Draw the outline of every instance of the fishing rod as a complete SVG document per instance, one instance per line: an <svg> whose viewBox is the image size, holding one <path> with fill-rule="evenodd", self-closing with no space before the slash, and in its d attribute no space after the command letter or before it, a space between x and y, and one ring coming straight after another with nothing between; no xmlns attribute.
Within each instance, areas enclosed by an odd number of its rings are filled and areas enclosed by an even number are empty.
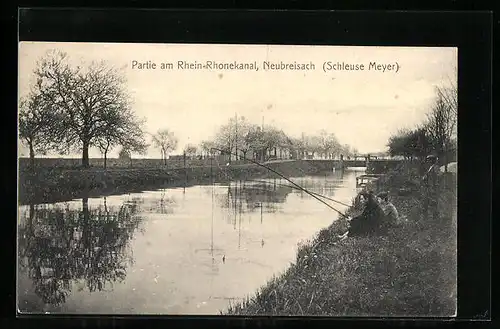
<svg viewBox="0 0 500 329"><path fill-rule="evenodd" d="M231 155L235 155L237 157L241 157L245 160L264 168L274 173L280 177L286 180L299 189L305 192L310 195L317 200L336 212L340 215L344 217L348 217L348 216L338 210L317 196L306 189L302 187L283 175L275 170L265 165L251 159L246 158L245 156L241 156L237 154L227 151L212 147L211 150L214 150Z"/></svg>
<svg viewBox="0 0 500 329"><path fill-rule="evenodd" d="M328 197L317 193L316 192L310 191L311 193L316 195L327 200L338 203L347 207L350 207L350 205L346 204ZM299 189L291 185L285 184L276 183L276 185L284 187L293 188L291 189L299 190ZM263 187L252 187L252 189L262 190L265 191L269 191L269 190ZM245 181L254 182L259 182L268 183L267 181L251 180L247 180Z"/></svg>
<svg viewBox="0 0 500 329"><path fill-rule="evenodd" d="M344 206L348 207L352 206L347 204L331 198L315 192L311 191L309 191L309 192L327 200L340 204ZM298 188L295 186L287 184L277 183L273 183L279 186L281 186L291 188L298 190L300 190L302 189ZM245 181L254 182L269 183L268 181L262 180L256 180L248 179ZM226 179L231 180L231 178L225 173L223 173L226 178Z"/></svg>
<svg viewBox="0 0 500 329"><path fill-rule="evenodd" d="M348 207L350 207L351 206L347 204L331 198L327 196L311 191L309 192L318 196L325 199L339 204ZM276 183L272 183L280 186L292 188L297 190L301 190L296 187L288 184ZM250 180L245 180L248 181L253 182L270 183L270 182L262 180L254 180L248 179Z"/></svg>

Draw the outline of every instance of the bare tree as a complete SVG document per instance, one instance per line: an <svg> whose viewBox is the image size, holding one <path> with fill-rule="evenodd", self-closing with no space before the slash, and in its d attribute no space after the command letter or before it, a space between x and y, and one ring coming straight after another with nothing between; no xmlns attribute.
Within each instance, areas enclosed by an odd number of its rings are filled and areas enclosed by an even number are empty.
<svg viewBox="0 0 500 329"><path fill-rule="evenodd" d="M352 154L352 148L347 144L345 144L340 147L341 149L341 154L343 154L345 156L351 156Z"/></svg>
<svg viewBox="0 0 500 329"><path fill-rule="evenodd" d="M250 143L252 134L251 133L255 128L257 126L251 123L243 116L239 117L235 116L230 118L226 123L219 127L214 139L215 147L216 147L226 152L229 162L232 158L236 158L241 154L245 157L251 147Z"/></svg>
<svg viewBox="0 0 500 329"><path fill-rule="evenodd" d="M225 152L228 156L228 160L231 161L233 157L233 150L237 149L236 144L240 139L236 134L237 127L236 124L236 118L233 117L229 119L227 123L221 126L220 127L215 137L215 146Z"/></svg>
<svg viewBox="0 0 500 329"><path fill-rule="evenodd" d="M451 130L451 139L457 139L457 131L458 109L458 87L457 83L458 79L458 71L455 65L453 72L453 76L447 76L447 79L440 85L436 87L436 93L440 99L441 98L449 113L449 119L452 123Z"/></svg>
<svg viewBox="0 0 500 329"><path fill-rule="evenodd" d="M300 138L292 138L291 140L293 147L293 152L294 152L297 159L303 159L305 156L306 151L305 140L305 135L304 135Z"/></svg>
<svg viewBox="0 0 500 329"><path fill-rule="evenodd" d="M291 154L292 155L293 155L295 148L293 140L282 130L280 130L279 133L278 141L278 145L280 148L280 158L284 159L283 151L285 152L286 158L289 158Z"/></svg>
<svg viewBox="0 0 500 329"><path fill-rule="evenodd" d="M126 150L130 153L130 160L132 152L143 153L146 151L148 146L145 141L143 126L145 120L139 120L129 111L117 111L117 109L111 108L101 115L106 119L102 131L103 132L96 137L96 145L104 156L104 168L107 168L107 153L117 146L121 145Z"/></svg>
<svg viewBox="0 0 500 329"><path fill-rule="evenodd" d="M204 152L206 157L213 155L214 151L215 143L212 141L205 140L207 141L201 141L199 148Z"/></svg>
<svg viewBox="0 0 500 329"><path fill-rule="evenodd" d="M245 160L249 151L254 150L254 151L258 149L257 145L259 136L258 133L256 133L258 126L247 121L244 121L241 127L240 131L242 135L241 136L238 141L239 141L238 145L238 149L242 154Z"/></svg>
<svg viewBox="0 0 500 329"><path fill-rule="evenodd" d="M184 151L185 155L189 157L194 157L198 151L198 149L195 145L189 144L185 146Z"/></svg>
<svg viewBox="0 0 500 329"><path fill-rule="evenodd" d="M318 150L323 154L325 158L330 158L334 155L340 152L342 152L341 150L341 146L337 138L334 133L329 133L325 130L321 130L319 134L319 136L318 143L319 141Z"/></svg>
<svg viewBox="0 0 500 329"><path fill-rule="evenodd" d="M353 147L351 151L351 155L355 157L357 157L359 154L359 150L355 147Z"/></svg>
<svg viewBox="0 0 500 329"><path fill-rule="evenodd" d="M58 123L60 119L55 111L48 106L41 95L32 91L32 92L20 100L19 107L19 136L21 143L25 144L29 149L30 165L34 169L35 153L45 154L47 151L60 149L59 137L56 133L58 129L54 129Z"/></svg>
<svg viewBox="0 0 500 329"><path fill-rule="evenodd" d="M305 138L306 148L307 152L311 152L313 159L315 154L322 151L322 141L320 136L314 135L306 135Z"/></svg>
<svg viewBox="0 0 500 329"><path fill-rule="evenodd" d="M264 133L260 126L255 125L250 128L245 138L245 142L246 146L244 151L244 155L246 158L246 153L251 150L252 154L252 159L264 161L265 155L265 140Z"/></svg>
<svg viewBox="0 0 500 329"><path fill-rule="evenodd" d="M458 109L458 93L456 85L446 86L437 87L437 93L442 100L444 104L447 109L448 114L450 123L451 134L451 138L457 138L457 131Z"/></svg>
<svg viewBox="0 0 500 329"><path fill-rule="evenodd" d="M456 116L458 115L458 88L457 84L458 72L456 66L454 69L454 77L448 77L446 83L442 85L437 87L437 94L441 96L445 104L449 107L451 112Z"/></svg>
<svg viewBox="0 0 500 329"><path fill-rule="evenodd" d="M66 53L59 51L50 51L38 63L34 73L45 99L50 100L50 107L63 114L59 129L64 131L64 137L67 144L82 151L82 166L89 167L89 148L98 144L98 140L109 133L108 129L116 126L109 120L114 120L118 117L122 120L134 118L131 109L131 101L128 93L125 88L126 82L124 71L111 66L103 61L98 62L94 61L87 65L75 66L71 64ZM121 117L116 113L122 113Z"/></svg>
<svg viewBox="0 0 500 329"><path fill-rule="evenodd" d="M130 162L130 167L132 167L133 163L133 159L132 154L134 153L141 154L143 155L147 153L147 150L149 146L144 140L140 140L131 138L122 142L122 152L126 153Z"/></svg>
<svg viewBox="0 0 500 329"><path fill-rule="evenodd" d="M269 151L276 150L276 148L282 144L282 131L271 125L266 125L263 131L260 131L260 134L257 134L257 139L253 142L256 146L255 148L260 151L262 157L261 161L269 160L266 155Z"/></svg>
<svg viewBox="0 0 500 329"><path fill-rule="evenodd" d="M427 121L425 125L425 129L430 139L430 142L439 157L444 157L445 171L447 171L447 153L450 148L453 134L456 128L457 117L452 108L453 107L448 106L441 93L437 92L436 101L431 111L427 116Z"/></svg>
<svg viewBox="0 0 500 329"><path fill-rule="evenodd" d="M153 145L161 150L163 160L165 165L167 164L166 160L169 153L177 148L178 140L174 133L167 129L160 129L153 137Z"/></svg>
<svg viewBox="0 0 500 329"><path fill-rule="evenodd" d="M128 150L126 148L122 147L119 152L119 156L118 154L119 159L127 159L127 161L130 157L130 154Z"/></svg>
<svg viewBox="0 0 500 329"><path fill-rule="evenodd" d="M235 149L235 154L242 154L245 158L248 152L252 146L252 140L250 132L255 130L257 125L250 122L243 116L230 120L230 122L234 121L234 131L233 131L235 138L235 143L234 141Z"/></svg>

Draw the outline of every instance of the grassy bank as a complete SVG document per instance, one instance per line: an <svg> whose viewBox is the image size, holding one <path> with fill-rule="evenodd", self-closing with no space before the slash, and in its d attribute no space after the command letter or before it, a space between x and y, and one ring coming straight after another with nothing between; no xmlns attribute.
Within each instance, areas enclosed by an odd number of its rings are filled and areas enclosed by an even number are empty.
<svg viewBox="0 0 500 329"><path fill-rule="evenodd" d="M271 280L255 294L242 303L233 305L222 313L230 315L314 315L347 316L448 316L455 313L456 283L456 238L455 193L453 189L441 186L440 219L436 221L420 216L421 205L419 192L415 189L409 190L406 186L415 186L414 175L408 172L403 175L392 172L379 187L391 192L393 202L400 212L408 217L408 222L404 225L394 229L385 236L348 238L342 241L337 242L337 234L345 231L347 224L344 220L335 221L331 226L320 231L314 239L299 247L296 261L285 272ZM403 188L406 193L397 193Z"/></svg>
<svg viewBox="0 0 500 329"><path fill-rule="evenodd" d="M92 167L85 169L81 168L49 167L38 167L33 173L26 167L20 168L19 181L19 201L23 204L30 202L51 202L62 201L83 196L95 196L105 194L127 193L157 188L162 188L180 186L190 186L196 184L209 184L213 179L216 183L231 180L241 180L259 178L270 178L279 177L266 169L254 164L232 164L228 166L214 163L213 166L192 166L185 169L173 167L153 168L110 168L106 170ZM298 176L317 173L328 169L328 163L300 160L294 161L267 163L268 166L286 176Z"/></svg>

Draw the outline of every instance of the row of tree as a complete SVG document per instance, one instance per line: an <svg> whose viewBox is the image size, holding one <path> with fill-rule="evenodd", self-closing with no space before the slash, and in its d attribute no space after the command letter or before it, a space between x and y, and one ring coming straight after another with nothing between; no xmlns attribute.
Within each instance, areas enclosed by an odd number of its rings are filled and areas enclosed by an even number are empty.
<svg viewBox="0 0 500 329"><path fill-rule="evenodd" d="M29 149L29 155L33 167L35 155L50 152L57 152L62 155L74 151L82 152L82 166L89 167L89 148L98 148L103 155L105 168L108 153L121 146L120 158L131 158L132 153L145 154L151 145L160 150L165 164L169 154L178 148L178 140L174 133L167 129L162 129L150 137L148 144L144 127L145 119L138 118L135 114L131 97L127 90L125 76L123 68L116 68L103 61L79 65L73 64L67 54L56 50L51 50L39 60L33 72L34 78L28 93L21 98L19 112L19 138ZM334 134L322 131L315 135L303 135L299 137L290 137L281 130L271 125L261 126L250 122L244 118L235 116L222 124L213 139L204 141L199 145L187 145L183 151L188 156L215 154L215 149L231 154L260 160L265 161L271 152L279 150L295 158L302 158L308 155L330 158L341 154L350 155L358 153L347 145L342 145Z"/></svg>
<svg viewBox="0 0 500 329"><path fill-rule="evenodd" d="M20 100L19 117L19 138L28 146L30 158L33 166L35 154L44 154L49 151L56 151L62 154L77 150L82 152L82 166L89 166L89 148L96 147L101 151L106 159L108 152L119 145L128 153L135 152L144 153L148 147L143 129L144 120L136 117L132 108L132 101L125 87L126 83L124 71L111 66L104 62L92 62L88 65L73 65L65 52L52 50L39 60L34 71L34 81L31 85L29 93Z"/></svg>
<svg viewBox="0 0 500 329"><path fill-rule="evenodd" d="M199 152L204 156L208 156L213 154L215 149L233 155L229 159L234 158L236 159L240 157L263 161L267 160L271 154L278 156L278 152L285 154L283 157L303 158L309 155L313 157L318 155L324 158L332 158L341 154L348 155L356 154L357 150L351 148L347 145L342 145L334 134L323 130L314 135L304 134L300 137L291 137L282 130L272 125L260 125L250 122L244 117L235 117L229 119L227 123L221 125L214 138L202 142L199 146ZM197 147L189 144L185 151L188 154L196 153Z"/></svg>
<svg viewBox="0 0 500 329"><path fill-rule="evenodd" d="M124 70L114 67L103 61L97 62L93 61L87 65L74 65L65 52L52 50L39 60L33 73L34 77L28 93L21 98L19 106L19 139L28 147L31 163L33 167L35 155L50 152L57 152L62 155L74 151L82 151L82 166L89 167L89 148L96 147L103 155L105 168L109 152L121 146L120 158L131 158L132 153L145 154L151 144L161 151L162 159L166 159L169 153L177 148L178 139L171 131L163 128L151 137L151 143L147 143L144 128L145 119L138 118L133 109L133 103L127 90Z"/></svg>
<svg viewBox="0 0 500 329"><path fill-rule="evenodd" d="M447 85L436 87L435 100L424 122L413 129L404 129L399 131L389 139L388 147L391 156L402 156L408 159L417 159L422 160L427 156L431 154L438 156L445 165L445 170L447 170L446 164L449 162L448 155L450 151L456 150L457 138L458 98L456 83L451 82Z"/></svg>
<svg viewBox="0 0 500 329"><path fill-rule="evenodd" d="M203 141L199 145L187 144L182 151L186 156L191 158L196 156L207 157L222 153L228 155L228 160L239 158L250 158L254 160L266 161L273 151L277 154L279 148L284 157L304 158L308 155L326 158L333 158L342 154L346 156L356 155L358 151L346 144L342 145L334 134L323 130L314 135L304 134L300 137L291 137L282 130L272 125L261 126L250 122L244 117L235 116L220 126L214 137ZM167 155L177 149L178 140L173 132L165 129L157 132L153 137L153 145L162 151L162 158L166 161Z"/></svg>

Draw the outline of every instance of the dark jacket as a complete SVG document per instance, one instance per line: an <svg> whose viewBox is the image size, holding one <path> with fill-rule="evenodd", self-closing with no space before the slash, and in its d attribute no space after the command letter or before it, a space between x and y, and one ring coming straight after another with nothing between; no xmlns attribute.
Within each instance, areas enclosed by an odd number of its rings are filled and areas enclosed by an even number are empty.
<svg viewBox="0 0 500 329"><path fill-rule="evenodd" d="M368 235L376 233L382 228L382 224L384 220L384 213L381 207L375 200L374 196L371 194L369 194L365 207L361 215L353 218L350 223L349 236L355 236Z"/></svg>

